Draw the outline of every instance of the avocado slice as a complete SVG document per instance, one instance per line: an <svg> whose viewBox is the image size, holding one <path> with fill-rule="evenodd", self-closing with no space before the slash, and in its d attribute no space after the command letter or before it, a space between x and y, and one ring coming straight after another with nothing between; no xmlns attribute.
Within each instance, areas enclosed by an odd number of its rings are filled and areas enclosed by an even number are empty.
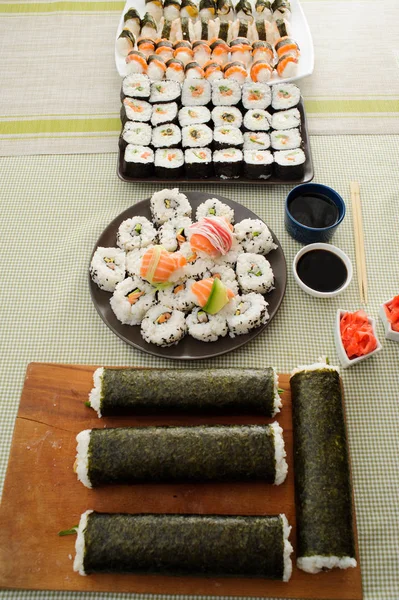
<svg viewBox="0 0 399 600"><path fill-rule="evenodd" d="M229 301L227 290L226 286L222 283L220 279L216 278L215 277L212 287L207 303L203 306L203 310L210 314L215 314L221 310Z"/></svg>

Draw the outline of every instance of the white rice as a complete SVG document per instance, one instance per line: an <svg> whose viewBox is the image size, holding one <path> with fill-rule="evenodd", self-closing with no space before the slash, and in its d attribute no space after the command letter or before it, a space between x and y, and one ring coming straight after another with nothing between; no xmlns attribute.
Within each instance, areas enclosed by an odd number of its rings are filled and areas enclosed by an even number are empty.
<svg viewBox="0 0 399 600"><path fill-rule="evenodd" d="M241 111L235 107L216 106L212 111L212 119L216 127L228 125L240 128L242 124L242 119L243 119Z"/></svg>
<svg viewBox="0 0 399 600"><path fill-rule="evenodd" d="M128 277L117 285L113 295L110 300L110 304L113 311L118 320L123 324L130 325L139 325L150 307L156 302L155 289L149 283L145 282L139 277ZM143 293L134 304L130 304L127 295L137 288Z"/></svg>
<svg viewBox="0 0 399 600"><path fill-rule="evenodd" d="M268 133L264 132L244 132L244 151L251 150L256 151L263 150L267 150L270 146L270 137Z"/></svg>
<svg viewBox="0 0 399 600"><path fill-rule="evenodd" d="M265 257L259 254L249 253L245 253L238 256L236 270L238 282L242 291L246 293L255 292L264 294L269 292L273 288L274 280L274 275L270 264Z"/></svg>
<svg viewBox="0 0 399 600"><path fill-rule="evenodd" d="M151 84L151 89L150 102L154 104L164 102L171 102L176 100L180 98L181 92L181 87L179 83L175 81L170 80L166 81L156 81Z"/></svg>
<svg viewBox="0 0 399 600"><path fill-rule="evenodd" d="M294 84L286 83L280 83L272 86L272 107L276 110L285 110L297 106L300 100L300 91L298 87Z"/></svg>
<svg viewBox="0 0 399 600"><path fill-rule="evenodd" d="M152 135L152 145L156 148L166 148L175 147L179 145L181 141L181 131L179 127L171 123L160 125L153 128Z"/></svg>
<svg viewBox="0 0 399 600"><path fill-rule="evenodd" d="M152 113L152 105L145 101L134 98L126 97L123 101L124 108L127 119L131 121L148 122L150 121Z"/></svg>
<svg viewBox="0 0 399 600"><path fill-rule="evenodd" d="M125 278L125 263L126 259L124 251L118 248L112 247L108 248L98 247L93 256L90 267L90 274L93 281L97 284L99 288L105 291L112 292L114 291L117 284Z"/></svg>
<svg viewBox="0 0 399 600"><path fill-rule="evenodd" d="M126 252L138 248L143 248L155 243L156 243L157 231L149 220L142 216L138 216L126 220L121 223L118 229L117 236L117 245Z"/></svg>
<svg viewBox="0 0 399 600"><path fill-rule="evenodd" d="M274 378L274 410L272 414L273 418L280 410L282 406L282 403L281 398L279 394L279 383L278 374L275 368L273 368Z"/></svg>
<svg viewBox="0 0 399 600"><path fill-rule="evenodd" d="M213 133L209 126L202 124L197 124L193 125L189 125L182 128L182 143L183 147L188 147L193 148L204 147L209 146L212 142L213 137Z"/></svg>
<svg viewBox="0 0 399 600"><path fill-rule="evenodd" d="M282 519L283 525L284 547L284 564L283 581L287 583L290 579L292 574L292 562L290 557L293 550L292 546L288 539L292 528L291 528L285 515L280 513L280 518Z"/></svg>
<svg viewBox="0 0 399 600"><path fill-rule="evenodd" d="M234 126L226 125L221 125L223 126L215 127L213 136L214 138L215 145L218 144L219 146L230 147L237 147L242 148L243 144L243 135L241 131L238 127Z"/></svg>
<svg viewBox="0 0 399 600"><path fill-rule="evenodd" d="M165 290L159 291L158 296L159 302L173 310L176 309L185 312L189 311L196 305L196 298L191 289L194 282L195 284L195 279L188 279L184 282L178 282ZM184 286L182 290L176 291L180 286Z"/></svg>
<svg viewBox="0 0 399 600"><path fill-rule="evenodd" d="M97 413L99 418L102 418L101 411L101 399L102 383L102 379L104 371L104 367L99 367L101 368L96 369L93 375L93 382L94 386L89 394L89 401L90 405Z"/></svg>
<svg viewBox="0 0 399 600"><path fill-rule="evenodd" d="M122 135L123 140L128 144L136 145L141 146L149 146L151 142L152 131L151 126L147 123L131 121L127 121L124 126L123 130Z"/></svg>
<svg viewBox="0 0 399 600"><path fill-rule="evenodd" d="M258 83L250 82L244 84L242 90L242 102L245 109L266 109L271 103L271 93L269 85L265 83ZM257 99L255 100L249 100L249 94L256 93Z"/></svg>
<svg viewBox="0 0 399 600"><path fill-rule="evenodd" d="M178 187L173 189L165 189L153 194L150 201L151 212L154 220L157 225L161 225L168 220L173 218L185 216L191 217L192 208L186 196L182 193L179 193Z"/></svg>
<svg viewBox="0 0 399 600"><path fill-rule="evenodd" d="M274 113L271 118L271 124L272 128L278 130L282 130L294 128L300 126L301 122L299 110L295 108L291 109Z"/></svg>
<svg viewBox="0 0 399 600"><path fill-rule="evenodd" d="M204 106L210 103L211 96L211 85L206 79L193 81L187 79L183 82L182 89L182 102L183 106Z"/></svg>
<svg viewBox="0 0 399 600"><path fill-rule="evenodd" d="M192 220L188 217L182 216L184 217L179 217L173 218L165 222L160 228L158 232L159 238L159 244L163 246L167 251L171 252L175 252L179 247L179 243L176 236L178 235L179 230L184 229L182 235L187 238L187 233L188 227L192 224Z"/></svg>
<svg viewBox="0 0 399 600"><path fill-rule="evenodd" d="M266 110L260 109L249 109L245 114L243 122L245 129L252 131L269 131L270 127L271 116Z"/></svg>
<svg viewBox="0 0 399 600"><path fill-rule="evenodd" d="M143 256L146 251L153 247L153 244L143 248L132 250L126 253L126 271L128 276L135 276L139 277L140 273L141 261Z"/></svg>
<svg viewBox="0 0 399 600"><path fill-rule="evenodd" d="M227 321L229 328L229 335L234 338L237 335L245 334L268 321L269 317L267 309L268 304L261 294L252 293L236 296L236 309L233 314L227 317Z"/></svg>
<svg viewBox="0 0 399 600"><path fill-rule="evenodd" d="M228 328L226 320L220 313L213 315L208 314L202 309L197 307L186 317L186 321L189 335L198 340L205 342L213 342L222 337L227 336Z"/></svg>
<svg viewBox="0 0 399 600"><path fill-rule="evenodd" d="M130 97L141 98L148 98L150 94L150 81L146 74L132 73L134 74L127 75L123 80L122 84L122 88L123 94Z"/></svg>
<svg viewBox="0 0 399 600"><path fill-rule="evenodd" d="M190 278L198 279L202 279L210 276L210 269L214 266L214 262L209 258L204 258L200 256L197 256L196 260L192 260L185 265L184 270L185 275ZM189 242L183 243L180 248L180 251L184 257L188 260L193 256L196 255L193 251Z"/></svg>
<svg viewBox="0 0 399 600"><path fill-rule="evenodd" d="M178 110L178 106L176 102L172 102L170 103L154 104L153 109L151 120L151 124L155 127L161 124L173 122L176 119Z"/></svg>
<svg viewBox="0 0 399 600"><path fill-rule="evenodd" d="M88 510L82 514L80 518L75 545L75 549L76 553L73 566L74 571L79 573L80 575L85 576L86 574L84 567L85 540L84 536L87 525L88 516L94 511L92 510Z"/></svg>
<svg viewBox="0 0 399 600"><path fill-rule="evenodd" d="M211 114L208 108L204 106L186 106L181 108L178 115L180 126L183 127L188 125L201 124L206 124L210 122L211 118Z"/></svg>
<svg viewBox="0 0 399 600"><path fill-rule="evenodd" d="M242 246L234 238L232 246L228 253L215 258L214 261L214 265L235 267L238 257L243 251Z"/></svg>
<svg viewBox="0 0 399 600"><path fill-rule="evenodd" d="M212 82L212 103L216 106L230 106L238 104L241 98L241 90L240 86L236 81L223 79ZM222 93L227 90L231 90L232 93L229 95Z"/></svg>
<svg viewBox="0 0 399 600"><path fill-rule="evenodd" d="M223 217L230 223L234 223L234 210L227 205L223 203L219 200L215 198L210 198L199 205L196 212L196 220L199 221L205 217L214 216Z"/></svg>
<svg viewBox="0 0 399 600"><path fill-rule="evenodd" d="M266 224L259 219L245 219L235 225L234 230L237 239L242 246L245 252L266 255L272 250L277 248L277 244L274 244L272 236Z"/></svg>
<svg viewBox="0 0 399 600"><path fill-rule="evenodd" d="M297 165L305 163L306 159L305 153L302 149L298 148L297 149L287 150L283 150L274 152L274 159L276 164L282 166L287 166L291 167Z"/></svg>
<svg viewBox="0 0 399 600"><path fill-rule="evenodd" d="M279 485L285 481L287 475L288 469L288 465L285 458L286 456L285 446L283 436L283 430L280 426L276 420L275 422L270 425L270 426L273 431L275 451L275 467L276 471L274 484Z"/></svg>
<svg viewBox="0 0 399 600"><path fill-rule="evenodd" d="M88 488L92 488L92 486L88 474L88 454L90 439L91 429L81 431L76 437L77 445L77 452L76 456L75 469L77 476L78 480L83 483L84 486Z"/></svg>
<svg viewBox="0 0 399 600"><path fill-rule="evenodd" d="M141 335L145 341L163 347L167 347L178 343L183 338L187 331L187 326L185 320L185 315L182 311L176 310L170 310L170 308L161 304L159 304L149 309L141 324ZM170 319L161 324L156 323L156 320L164 313L172 314Z"/></svg>
<svg viewBox="0 0 399 600"><path fill-rule="evenodd" d="M335 556L331 556L313 555L315 556L297 557L297 566L303 571L314 574L327 569L338 568L342 569L353 568L357 566L357 562L354 558L347 556L341 557Z"/></svg>
<svg viewBox="0 0 399 600"><path fill-rule="evenodd" d="M301 365L293 369L290 376L293 377L297 373L305 371L312 371L321 369L326 370L337 371L339 374L339 367L331 365L326 362L324 357L320 357L317 362L310 365Z"/></svg>
<svg viewBox="0 0 399 600"><path fill-rule="evenodd" d="M298 127L293 129L283 130L276 130L271 132L271 145L273 149L278 150L289 150L299 148L302 142Z"/></svg>

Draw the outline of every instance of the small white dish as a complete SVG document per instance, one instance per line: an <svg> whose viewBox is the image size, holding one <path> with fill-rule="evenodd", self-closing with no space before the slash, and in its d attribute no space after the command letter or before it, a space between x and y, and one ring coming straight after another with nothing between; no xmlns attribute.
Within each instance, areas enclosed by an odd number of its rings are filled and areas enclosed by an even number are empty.
<svg viewBox="0 0 399 600"><path fill-rule="evenodd" d="M391 324L388 319L385 311L384 306L389 303L393 299L389 300L385 303L381 305L380 306L379 315L383 323L385 331L385 337L393 341L399 342L399 332L394 331L391 326Z"/></svg>
<svg viewBox="0 0 399 600"><path fill-rule="evenodd" d="M321 298L330 298L336 296L344 291L349 285L351 281L353 273L352 263L347 255L339 248L331 244L323 243L318 243L309 244L303 247L296 255L293 262L293 273L296 281L303 291L314 297ZM308 252L313 250L325 250L336 254L345 264L347 271L347 278L344 284L339 288L330 292L321 292L307 286L299 277L297 271L297 265L301 257Z"/></svg>
<svg viewBox="0 0 399 600"><path fill-rule="evenodd" d="M376 349L363 356L351 359L348 356L343 345L341 336L340 331L340 323L342 316L346 313L351 311L346 311L342 309L338 309L336 315L335 325L334 330L334 338L336 347L340 362L344 368L352 366L364 360L369 358L374 355L382 349L382 346L377 337L375 320L368 316L368 320L372 327L373 333L377 341L377 345Z"/></svg>

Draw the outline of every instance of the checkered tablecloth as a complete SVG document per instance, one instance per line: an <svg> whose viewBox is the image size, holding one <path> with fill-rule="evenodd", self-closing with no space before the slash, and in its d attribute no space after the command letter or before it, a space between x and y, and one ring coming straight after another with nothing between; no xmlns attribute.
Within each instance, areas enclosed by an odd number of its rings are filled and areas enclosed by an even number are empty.
<svg viewBox="0 0 399 600"><path fill-rule="evenodd" d="M27 364L31 361L91 364L161 366L189 366L186 362L177 363L152 357L125 344L104 325L90 299L87 274L90 255L98 236L112 219L132 204L149 196L160 186L124 184L115 177L116 158L114 154L59 156L32 156L0 158L2 181L0 188L2 259L1 275L0 333L0 479L4 479L15 418ZM399 596L398 545L399 534L398 469L399 387L399 344L384 340L382 324L378 321L378 333L384 350L373 358L342 372L345 394L365 600L397 600ZM351 180L359 180L363 209L369 291L368 313L377 318L379 304L399 292L398 262L399 198L398 142L396 136L318 136L311 139L316 174L315 181L330 185L340 193L347 203L347 215L332 240L355 261L349 186ZM360 307L356 276L346 292L334 299L318 300L303 293L294 282L291 270L293 257L300 247L283 229L284 200L291 186L245 187L239 184L215 187L205 184L200 188L212 194L221 194L247 206L269 224L281 242L288 263L288 283L286 296L276 317L263 333L243 348L213 360L193 363L190 368L273 365L281 372L289 372L295 365L311 362L326 353L332 362L338 362L332 336L336 308L354 310ZM0 592L1 598L76 600L78 593ZM111 594L84 594L88 600L117 597ZM183 185L182 190L194 190L196 185Z"/></svg>

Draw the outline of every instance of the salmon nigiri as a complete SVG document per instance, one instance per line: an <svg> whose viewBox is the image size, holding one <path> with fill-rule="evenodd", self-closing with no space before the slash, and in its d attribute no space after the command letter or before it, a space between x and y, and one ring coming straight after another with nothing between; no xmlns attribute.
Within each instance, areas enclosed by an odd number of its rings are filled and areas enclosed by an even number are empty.
<svg viewBox="0 0 399 600"><path fill-rule="evenodd" d="M232 233L233 227L223 217L206 217L189 227L190 240L189 239L192 250L201 252L209 256L214 257L227 254L231 248L233 243L233 237Z"/></svg>
<svg viewBox="0 0 399 600"><path fill-rule="evenodd" d="M187 262L185 258L181 253L177 252L172 253L167 251L161 246L157 245L147 250L142 258L140 272L141 277L154 285L169 282L174 274L180 269L184 267Z"/></svg>
<svg viewBox="0 0 399 600"><path fill-rule="evenodd" d="M207 278L194 283L191 288L192 293L195 295L197 303L207 312L210 314L215 314L221 310L235 296L232 290L231 290L223 284L219 278Z"/></svg>

